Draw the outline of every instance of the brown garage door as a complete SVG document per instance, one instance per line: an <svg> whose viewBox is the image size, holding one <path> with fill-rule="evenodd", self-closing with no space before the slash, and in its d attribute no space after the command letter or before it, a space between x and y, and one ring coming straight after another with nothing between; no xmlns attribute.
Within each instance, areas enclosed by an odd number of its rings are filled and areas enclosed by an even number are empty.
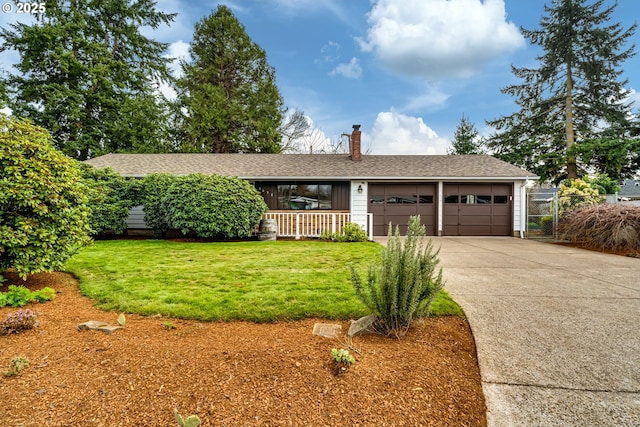
<svg viewBox="0 0 640 427"><path fill-rule="evenodd" d="M443 236L471 236L475 235L498 236L512 236L513 188L512 184L444 184L443 229Z"/></svg>
<svg viewBox="0 0 640 427"><path fill-rule="evenodd" d="M373 214L373 234L377 236L387 235L390 222L394 228L399 225L401 234L405 235L410 215L421 215L421 223L425 225L428 235L436 235L436 205L437 201L435 184L370 184L368 189L369 203L368 211Z"/></svg>

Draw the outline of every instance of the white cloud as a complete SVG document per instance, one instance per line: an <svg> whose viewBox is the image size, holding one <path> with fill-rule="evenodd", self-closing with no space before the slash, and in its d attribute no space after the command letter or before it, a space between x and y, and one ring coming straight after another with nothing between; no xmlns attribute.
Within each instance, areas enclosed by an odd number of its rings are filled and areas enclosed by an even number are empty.
<svg viewBox="0 0 640 427"><path fill-rule="evenodd" d="M385 154L404 155L427 154L431 155L440 154L446 154L446 150L450 146L450 142L444 138L439 137L435 131L425 124L422 118L404 115L393 110L386 112L380 112L377 117L372 129L371 140L372 154ZM362 141L366 141L364 137Z"/></svg>
<svg viewBox="0 0 640 427"><path fill-rule="evenodd" d="M640 93L635 90L635 89L631 88L628 93L627 102L631 102L633 103L632 108L640 108Z"/></svg>
<svg viewBox="0 0 640 427"><path fill-rule="evenodd" d="M181 40L175 42L170 44L168 48L167 53L163 56L166 58L172 58L173 60L170 66L170 69L174 76L179 77L182 72L180 65L180 61L190 61L190 44L185 42Z"/></svg>
<svg viewBox="0 0 640 427"><path fill-rule="evenodd" d="M319 63L331 63L337 61L339 58L340 44L330 40L327 44L323 45L320 51L321 56L314 62Z"/></svg>
<svg viewBox="0 0 640 427"><path fill-rule="evenodd" d="M182 77L182 70L180 65L180 61L190 61L190 55L189 51L190 45L180 40L170 44L168 48L167 53L164 57L173 59L169 66L170 71L174 77ZM160 84L158 89L166 98L171 100L176 98L177 94L172 86L169 85L165 82Z"/></svg>
<svg viewBox="0 0 640 427"><path fill-rule="evenodd" d="M331 76L340 75L347 78L354 79L359 79L362 75L362 68L357 58L354 57L347 63L340 64L333 69L330 73Z"/></svg>
<svg viewBox="0 0 640 427"><path fill-rule="evenodd" d="M421 76L433 79L452 77L467 77L478 71L482 64L502 54L524 46L524 39L515 25L506 21L505 0L377 0L368 16L369 29L366 40L360 40L361 49L374 52L387 68L400 74L412 76Z"/></svg>
<svg viewBox="0 0 640 427"><path fill-rule="evenodd" d="M444 92L438 87L436 85L426 84L424 87L423 91L410 97L409 100L403 109L411 111L428 109L429 110L437 110L445 107L450 95Z"/></svg>

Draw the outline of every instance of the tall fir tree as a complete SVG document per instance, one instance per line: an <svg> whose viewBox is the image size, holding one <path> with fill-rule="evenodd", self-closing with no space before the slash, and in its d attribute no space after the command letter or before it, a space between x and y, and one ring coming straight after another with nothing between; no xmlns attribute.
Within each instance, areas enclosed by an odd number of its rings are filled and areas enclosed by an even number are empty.
<svg viewBox="0 0 640 427"><path fill-rule="evenodd" d="M479 137L479 133L474 124L472 123L463 115L455 131L451 149L447 149L447 154L454 155L475 155L486 154L484 147L484 143L483 139Z"/></svg>
<svg viewBox="0 0 640 427"><path fill-rule="evenodd" d="M192 61L182 63L183 75L178 82L178 105L182 113L179 140L181 151L219 153L233 152L264 153L280 152L282 139L279 130L283 114L282 99L275 82L275 69L268 64L265 51L251 40L244 28L228 7L221 5L213 13L196 24L190 51Z"/></svg>
<svg viewBox="0 0 640 427"><path fill-rule="evenodd" d="M82 160L108 152L135 151L138 141L144 140L144 147L155 146L162 152L165 139L163 119L166 108L156 94L156 84L171 79L167 66L169 59L162 57L168 45L146 38L139 30L144 27L157 28L161 25L171 23L176 15L157 11L153 0L62 0L47 1L44 13L37 15L33 24L15 23L0 30L0 37L3 42L1 50L14 49L20 54L20 61L6 79L10 99L9 104L16 116L26 117L50 131L58 148L68 155Z"/></svg>
<svg viewBox="0 0 640 427"><path fill-rule="evenodd" d="M542 53L538 58L539 68L512 67L513 74L523 82L505 87L502 92L515 97L520 110L510 115L486 122L497 130L487 143L497 157L528 169L540 175L541 179L558 182L564 178L576 178L585 173L588 164L577 161L585 158L576 156L582 144L588 144L605 133L621 142L629 139L634 125L628 100L627 80L622 79L621 63L634 55L635 46L627 44L637 28L635 24L626 30L618 23L609 23L616 4L604 8L604 0L588 4L586 0L554 0L546 7L538 30L522 30L525 37L534 45L540 46Z"/></svg>

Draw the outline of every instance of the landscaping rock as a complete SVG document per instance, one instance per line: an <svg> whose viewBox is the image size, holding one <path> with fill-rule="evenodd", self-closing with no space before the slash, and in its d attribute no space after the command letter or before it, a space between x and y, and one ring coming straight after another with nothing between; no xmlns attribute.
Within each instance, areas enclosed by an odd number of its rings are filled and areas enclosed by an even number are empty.
<svg viewBox="0 0 640 427"><path fill-rule="evenodd" d="M329 338L336 338L341 331L343 326L337 324L315 323L313 329L313 335L323 336Z"/></svg>
<svg viewBox="0 0 640 427"><path fill-rule="evenodd" d="M88 321L78 325L78 331L87 330L94 330L104 332L110 334L119 329L124 329L120 326L111 325L104 322L93 320Z"/></svg>
<svg viewBox="0 0 640 427"><path fill-rule="evenodd" d="M357 335L361 335L375 332L372 326L378 318L374 315L368 315L357 320L351 321L347 335L350 337Z"/></svg>

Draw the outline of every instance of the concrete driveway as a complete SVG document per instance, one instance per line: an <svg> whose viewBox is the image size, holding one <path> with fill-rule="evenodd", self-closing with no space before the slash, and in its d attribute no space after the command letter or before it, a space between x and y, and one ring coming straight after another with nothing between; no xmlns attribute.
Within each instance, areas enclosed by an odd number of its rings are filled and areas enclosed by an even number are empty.
<svg viewBox="0 0 640 427"><path fill-rule="evenodd" d="M488 410L487 418L490 426L640 426L640 259L605 254L516 238L433 237L435 247L441 247L440 258L446 280L446 289L465 311L475 338L481 374Z"/></svg>

